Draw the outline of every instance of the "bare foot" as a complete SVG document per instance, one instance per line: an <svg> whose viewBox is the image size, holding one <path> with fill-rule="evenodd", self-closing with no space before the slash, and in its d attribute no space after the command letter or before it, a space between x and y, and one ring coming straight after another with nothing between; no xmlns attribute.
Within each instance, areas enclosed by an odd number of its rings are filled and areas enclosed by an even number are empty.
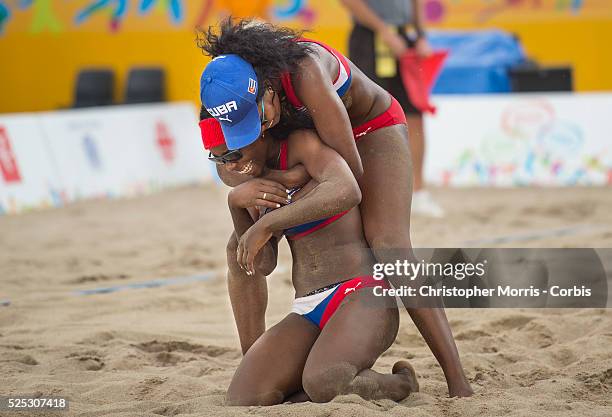
<svg viewBox="0 0 612 417"><path fill-rule="evenodd" d="M407 382L410 388L410 392L419 392L419 385L417 379L416 373L413 367L408 361L400 360L393 365L392 372L393 374L405 376Z"/></svg>
<svg viewBox="0 0 612 417"><path fill-rule="evenodd" d="M468 397L473 396L474 392L469 383L469 382L465 381L465 382L456 386L449 386L449 396L452 397Z"/></svg>

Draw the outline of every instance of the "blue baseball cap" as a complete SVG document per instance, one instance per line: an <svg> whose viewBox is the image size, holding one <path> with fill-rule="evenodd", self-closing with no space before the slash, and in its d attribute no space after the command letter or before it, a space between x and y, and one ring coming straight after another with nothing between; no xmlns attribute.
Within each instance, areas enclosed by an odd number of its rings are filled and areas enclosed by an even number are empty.
<svg viewBox="0 0 612 417"><path fill-rule="evenodd" d="M252 144L261 134L261 123L257 103L258 83L256 74L252 65L237 55L231 54L229 55L221 55L213 59L203 71L200 81L200 92L201 100L209 113L220 123L228 149L232 150L242 148Z"/></svg>

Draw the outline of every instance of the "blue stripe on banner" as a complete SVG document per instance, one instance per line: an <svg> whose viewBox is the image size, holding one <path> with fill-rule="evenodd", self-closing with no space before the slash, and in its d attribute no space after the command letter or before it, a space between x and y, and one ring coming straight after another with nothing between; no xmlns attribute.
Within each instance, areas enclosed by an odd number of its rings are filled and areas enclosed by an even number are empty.
<svg viewBox="0 0 612 417"><path fill-rule="evenodd" d="M105 294L134 289L155 288L164 286L185 284L202 281L206 281L212 278L214 274L205 274L203 275L199 275L161 279L157 279L130 284L116 286L95 288L94 289L80 290L75 291L73 295L86 295Z"/></svg>

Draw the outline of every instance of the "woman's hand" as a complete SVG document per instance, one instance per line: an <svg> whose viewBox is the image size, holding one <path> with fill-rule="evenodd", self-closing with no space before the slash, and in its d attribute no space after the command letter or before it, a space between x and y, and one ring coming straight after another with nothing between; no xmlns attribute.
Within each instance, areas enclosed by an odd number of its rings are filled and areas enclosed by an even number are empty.
<svg viewBox="0 0 612 417"><path fill-rule="evenodd" d="M395 57L400 58L407 52L408 46L406 40L393 28L386 26L379 33L383 42L387 45L394 55Z"/></svg>
<svg viewBox="0 0 612 417"><path fill-rule="evenodd" d="M423 57L427 57L431 55L433 51L432 50L426 38L422 37L419 37L416 41L415 45L415 49L418 56Z"/></svg>
<svg viewBox="0 0 612 417"><path fill-rule="evenodd" d="M317 186L320 184L315 180L312 179L298 191L294 194L292 196L290 201L294 202L299 200L310 192Z"/></svg>
<svg viewBox="0 0 612 417"><path fill-rule="evenodd" d="M246 271L247 275L254 275L254 262L259 252L272 236L272 232L268 230L263 221L258 221L245 232L241 237L238 243L237 254L237 262L242 269Z"/></svg>
<svg viewBox="0 0 612 417"><path fill-rule="evenodd" d="M286 182L281 182L289 188L289 189L302 187L310 181L311 177L304 166L302 164L298 164L286 171Z"/></svg>
<svg viewBox="0 0 612 417"><path fill-rule="evenodd" d="M298 164L287 170L268 170L263 178L280 183L288 189L298 188L303 186L309 182L311 178L305 168L302 164Z"/></svg>
<svg viewBox="0 0 612 417"><path fill-rule="evenodd" d="M281 205L290 203L290 198L285 187L281 184L277 182L261 178L254 178L239 185L232 189L228 196L228 203L230 207L237 208L248 208L257 206L261 206L271 208L279 208Z"/></svg>

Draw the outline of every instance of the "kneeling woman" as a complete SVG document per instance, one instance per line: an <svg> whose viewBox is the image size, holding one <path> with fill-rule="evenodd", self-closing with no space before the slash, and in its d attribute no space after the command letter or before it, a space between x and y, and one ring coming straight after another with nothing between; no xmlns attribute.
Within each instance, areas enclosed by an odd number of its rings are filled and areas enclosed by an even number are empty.
<svg viewBox="0 0 612 417"><path fill-rule="evenodd" d="M380 374L370 368L396 338L399 320L396 305L385 305L373 295L373 286L387 286L386 281L376 281L371 276L374 258L365 239L358 205L361 197L358 185L347 164L341 156L322 143L313 131L295 131L283 142L264 135L255 140L244 140L239 149L230 151L222 144L211 148L211 159L223 165L226 170L260 177L267 168L286 170L301 163L316 183L312 191L303 190L287 200L284 188L272 182L262 183L259 178L252 178L235 187L230 193L228 199L236 234L244 244L239 249L238 257L250 257L255 247L258 254L244 262L267 276L276 265L276 237L280 233L287 237L293 257L292 279L296 295L291 313L261 336L246 353L230 384L227 395L228 405L273 405L288 401L310 400L325 403L340 394L356 393L366 399L388 398L398 401L419 389L412 366L404 361L396 362L391 374ZM291 203L259 216L256 205L280 206L287 201ZM269 190L262 195L261 186Z"/></svg>
<svg viewBox="0 0 612 417"><path fill-rule="evenodd" d="M251 21L234 22L229 19L221 23L218 33L211 28L200 38L200 47L214 60L207 68L217 68L217 77L208 76L202 79L203 104L225 128L247 129L259 125L257 114L247 120L241 117L258 99L265 108L265 115L269 121L264 128L275 130L279 137L287 137L285 133L300 128L315 129L321 140L339 153L348 164L359 183L363 196L360 206L365 237L379 263L394 263L398 259L415 260L410 239L410 220L412 185L411 161L404 113L397 101L367 77L338 51L320 42L303 38L289 29ZM458 353L443 308L418 308L420 299L412 297L401 297L404 305L443 369L451 396L468 396L473 393L461 366ZM263 328L263 308L250 308L265 303L265 288L250 292L249 302L234 309L239 325L241 343L245 352ZM229 290L233 297L245 298L246 283L236 284ZM389 279L396 288L406 283L400 275L389 275ZM236 150L228 137L228 147ZM443 307L440 298L434 306ZM220 94L208 94L209 89Z"/></svg>

